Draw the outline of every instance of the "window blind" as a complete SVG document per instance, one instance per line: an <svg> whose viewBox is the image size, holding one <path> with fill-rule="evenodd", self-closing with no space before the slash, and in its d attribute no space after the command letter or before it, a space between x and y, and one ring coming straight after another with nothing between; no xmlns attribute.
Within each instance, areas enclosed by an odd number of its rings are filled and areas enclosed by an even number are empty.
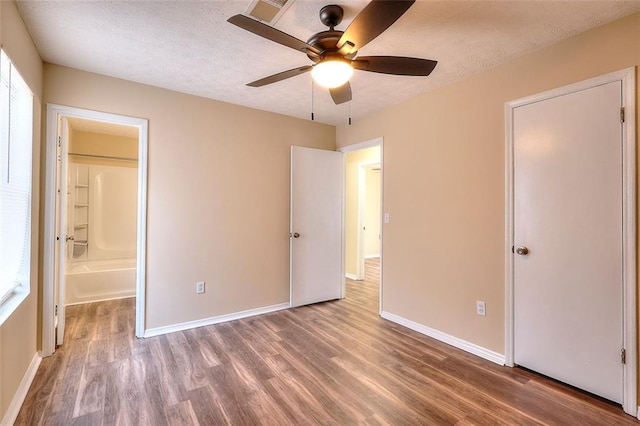
<svg viewBox="0 0 640 426"><path fill-rule="evenodd" d="M32 150L33 140L33 96L28 86L13 65L5 52L0 50L0 305L11 297L14 292L22 286L28 287L30 278L31 227Z"/></svg>

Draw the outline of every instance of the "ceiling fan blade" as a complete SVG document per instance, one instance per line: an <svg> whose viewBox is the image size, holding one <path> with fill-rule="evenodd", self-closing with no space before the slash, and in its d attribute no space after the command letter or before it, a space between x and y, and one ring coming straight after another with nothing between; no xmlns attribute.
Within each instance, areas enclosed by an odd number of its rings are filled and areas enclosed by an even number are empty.
<svg viewBox="0 0 640 426"><path fill-rule="evenodd" d="M416 0L372 0L354 19L348 27L338 42L337 47L342 48L346 42L350 42L355 45L352 51L360 49L387 29L409 9Z"/></svg>
<svg viewBox="0 0 640 426"><path fill-rule="evenodd" d="M352 68L360 70L395 75L418 76L429 76L437 64L437 61L425 59L407 57L387 56L370 56L368 57L359 57L351 62Z"/></svg>
<svg viewBox="0 0 640 426"><path fill-rule="evenodd" d="M246 16L239 14L228 18L228 22L248 31L267 39L302 52L316 55L320 54L319 50L303 41L283 32Z"/></svg>
<svg viewBox="0 0 640 426"><path fill-rule="evenodd" d="M350 101L352 98L352 94L350 85L349 81L343 85L338 87L329 89L332 98L335 104L338 105Z"/></svg>
<svg viewBox="0 0 640 426"><path fill-rule="evenodd" d="M259 87L281 81L304 73L309 71L314 67L310 66L303 66L289 70L272 75L255 81L247 84L247 86L255 87Z"/></svg>

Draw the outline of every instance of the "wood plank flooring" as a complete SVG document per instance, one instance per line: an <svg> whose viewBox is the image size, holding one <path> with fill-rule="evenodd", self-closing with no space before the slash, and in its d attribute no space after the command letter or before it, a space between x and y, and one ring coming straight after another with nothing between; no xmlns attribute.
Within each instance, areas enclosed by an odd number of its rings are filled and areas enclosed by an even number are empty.
<svg viewBox="0 0 640 426"><path fill-rule="evenodd" d="M20 425L286 425L354 425L358 424L377 425L588 425L639 424L635 419L624 414L620 407L521 369L501 367L384 320L378 317L378 267L375 259L367 262L365 282L347 281L347 299L303 307L147 339L134 338L134 298L68 307L65 344L52 356L43 360L16 423Z"/></svg>

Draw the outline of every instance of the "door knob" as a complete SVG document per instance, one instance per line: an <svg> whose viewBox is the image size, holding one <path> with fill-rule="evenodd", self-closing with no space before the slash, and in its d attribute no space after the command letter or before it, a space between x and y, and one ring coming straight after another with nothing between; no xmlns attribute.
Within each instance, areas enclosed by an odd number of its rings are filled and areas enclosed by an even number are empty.
<svg viewBox="0 0 640 426"><path fill-rule="evenodd" d="M300 234L296 232L294 234L293 232L293 237L295 238L299 238L300 236Z"/></svg>
<svg viewBox="0 0 640 426"><path fill-rule="evenodd" d="M73 235L71 236L66 236L65 241L74 241L75 239Z"/></svg>
<svg viewBox="0 0 640 426"><path fill-rule="evenodd" d="M523 246L516 248L516 253L519 255L523 255L523 256L528 254L529 253L529 249L527 247Z"/></svg>

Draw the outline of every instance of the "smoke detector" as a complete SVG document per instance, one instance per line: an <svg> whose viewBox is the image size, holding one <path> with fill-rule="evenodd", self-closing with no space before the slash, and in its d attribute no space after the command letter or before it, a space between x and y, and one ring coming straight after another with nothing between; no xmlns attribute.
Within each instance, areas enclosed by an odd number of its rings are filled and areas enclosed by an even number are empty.
<svg viewBox="0 0 640 426"><path fill-rule="evenodd" d="M263 22L273 25L286 11L295 0L253 0L250 4L245 13L246 15Z"/></svg>

